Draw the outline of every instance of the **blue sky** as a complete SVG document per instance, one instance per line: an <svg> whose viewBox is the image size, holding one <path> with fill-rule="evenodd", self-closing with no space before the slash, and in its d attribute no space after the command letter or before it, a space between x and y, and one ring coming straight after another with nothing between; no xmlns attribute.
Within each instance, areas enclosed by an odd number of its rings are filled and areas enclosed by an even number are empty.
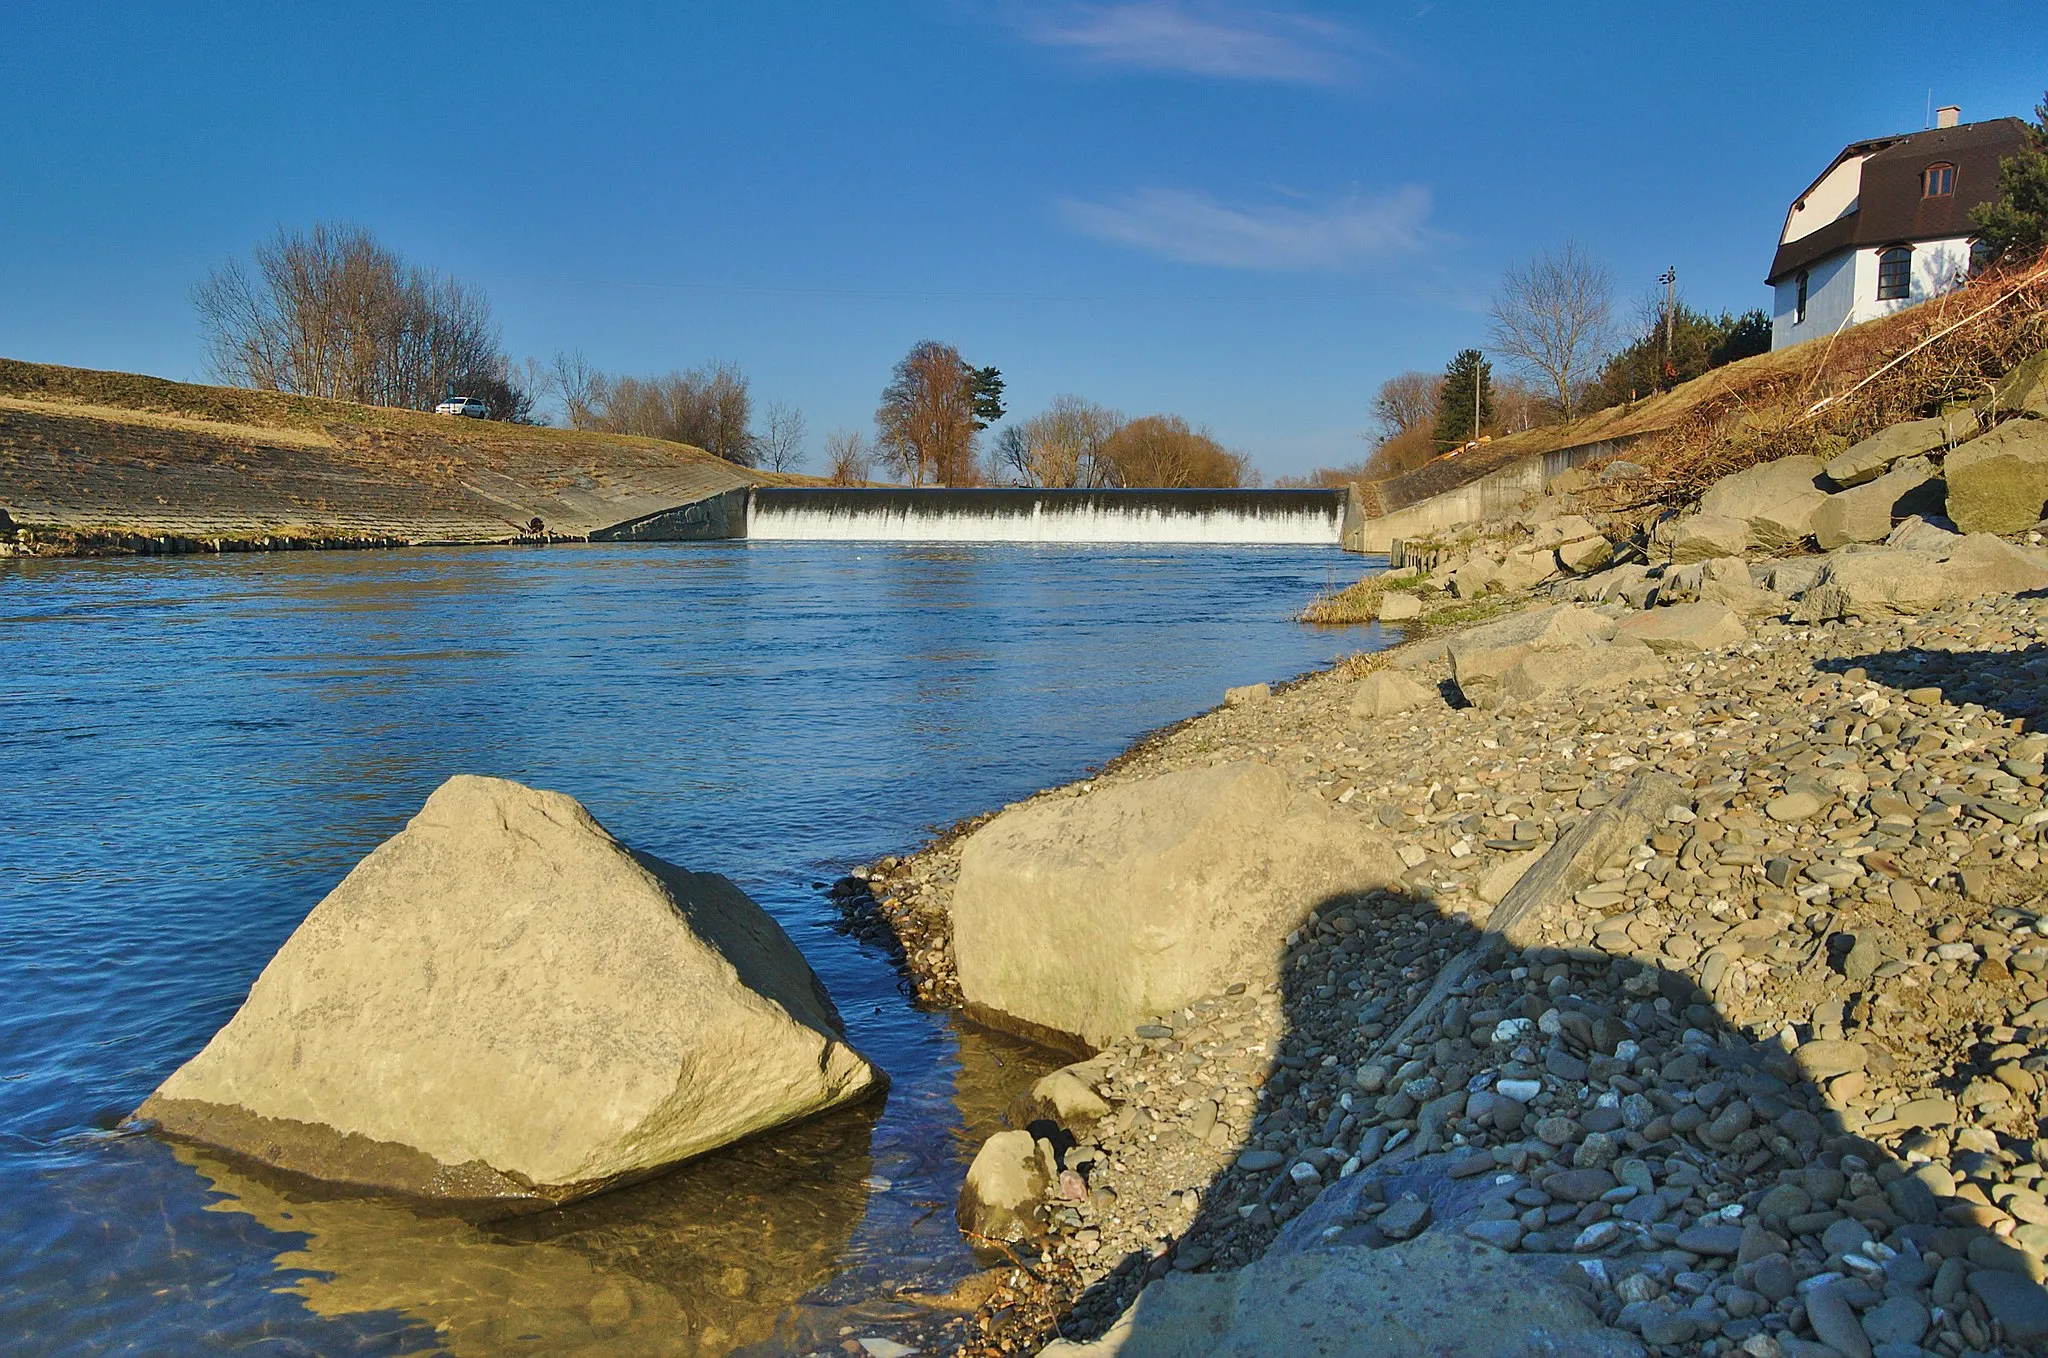
<svg viewBox="0 0 2048 1358"><path fill-rule="evenodd" d="M489 293L514 358L578 348L602 368L648 373L728 358L751 375L758 398L797 403L813 431L867 425L892 363L917 340L936 337L1005 372L1015 415L1072 391L1134 414L1177 411L1247 451L1269 477L1359 457L1377 382L1484 340L1488 294L1505 264L1572 237L1612 267L1629 301L1671 263L1695 306L1764 305L1763 275L1786 204L1847 140L1922 126L1929 96L1974 118L2029 112L2048 83L2048 27L2033 4L1968 5L1931 24L1925 7L1847 5L1250 4L1224 0L916 0L895 4L132 4L6 0L0 55L0 355L193 379L206 376L188 288L209 267L283 225L342 218Z"/></svg>

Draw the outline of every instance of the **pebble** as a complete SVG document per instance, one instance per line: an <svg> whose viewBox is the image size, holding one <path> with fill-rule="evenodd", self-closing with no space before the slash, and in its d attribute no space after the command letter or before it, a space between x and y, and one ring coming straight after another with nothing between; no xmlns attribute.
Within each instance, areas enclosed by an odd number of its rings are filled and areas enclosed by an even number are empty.
<svg viewBox="0 0 2048 1358"><path fill-rule="evenodd" d="M1838 1284L1811 1289L1805 1296L1806 1313L1817 1339L1846 1358L1872 1358L1871 1343L1855 1313Z"/></svg>

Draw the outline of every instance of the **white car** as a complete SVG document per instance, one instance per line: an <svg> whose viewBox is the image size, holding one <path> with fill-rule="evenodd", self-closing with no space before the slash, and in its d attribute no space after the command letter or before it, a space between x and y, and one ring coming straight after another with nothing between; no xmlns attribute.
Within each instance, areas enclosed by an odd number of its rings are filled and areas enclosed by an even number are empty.
<svg viewBox="0 0 2048 1358"><path fill-rule="evenodd" d="M488 418L488 407L483 401L470 397L452 397L438 404L434 409L437 414L462 416L481 419Z"/></svg>

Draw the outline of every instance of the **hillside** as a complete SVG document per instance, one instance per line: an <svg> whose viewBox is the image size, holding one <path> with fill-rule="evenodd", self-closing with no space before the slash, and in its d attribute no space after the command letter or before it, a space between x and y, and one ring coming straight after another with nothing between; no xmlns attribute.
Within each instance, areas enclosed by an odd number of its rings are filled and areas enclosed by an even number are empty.
<svg viewBox="0 0 2048 1358"><path fill-rule="evenodd" d="M1596 446L1652 467L1657 494L1683 494L1693 482L1735 469L1769 449L1780 455L1801 441L1866 434L1935 399L1980 394L1985 380L2037 344L2048 277L2038 265L2022 273L1976 279L1959 291L1840 333L1732 363L1644 400L1604 409L1572 422L1511 435L1365 487L1367 506L1388 515L1537 456Z"/></svg>
<svg viewBox="0 0 2048 1358"><path fill-rule="evenodd" d="M511 425L287 395L0 359L0 510L38 538L119 544L135 538L178 539L214 547L277 541L446 543L508 540L538 516L552 535L575 537L752 484L805 484L805 479L739 468L694 447L653 439Z"/></svg>

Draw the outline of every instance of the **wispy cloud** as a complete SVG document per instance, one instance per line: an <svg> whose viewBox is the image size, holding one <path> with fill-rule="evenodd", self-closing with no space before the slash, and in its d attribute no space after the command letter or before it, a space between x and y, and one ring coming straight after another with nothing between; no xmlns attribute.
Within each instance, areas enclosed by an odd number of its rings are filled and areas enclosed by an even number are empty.
<svg viewBox="0 0 2048 1358"><path fill-rule="evenodd" d="M1258 271L1337 271L1420 247L1431 200L1427 188L1410 184L1378 198L1353 197L1322 207L1264 206L1235 207L1201 194L1165 189L1144 190L1109 202L1061 201L1058 211L1074 227L1091 236L1140 249L1179 262Z"/></svg>
<svg viewBox="0 0 2048 1358"><path fill-rule="evenodd" d="M1021 6L1013 12L1013 25L1031 42L1068 51L1093 64L1199 75L1223 79L1330 85L1350 72L1356 36L1339 24L1300 13L1206 0L1112 0L1098 2Z"/></svg>

